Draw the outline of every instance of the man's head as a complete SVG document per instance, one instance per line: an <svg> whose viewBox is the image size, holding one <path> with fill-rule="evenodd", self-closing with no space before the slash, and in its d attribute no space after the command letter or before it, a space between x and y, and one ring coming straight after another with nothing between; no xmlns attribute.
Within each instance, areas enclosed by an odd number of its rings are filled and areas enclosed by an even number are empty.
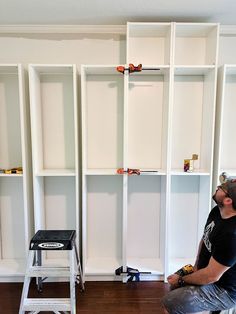
<svg viewBox="0 0 236 314"><path fill-rule="evenodd" d="M213 196L214 201L216 202L219 207L223 207L225 204L224 200L228 200L226 199L229 198L231 199L232 206L236 211L236 181L235 179L231 179L223 183L219 186L218 187L214 195ZM228 202L227 204L229 204Z"/></svg>

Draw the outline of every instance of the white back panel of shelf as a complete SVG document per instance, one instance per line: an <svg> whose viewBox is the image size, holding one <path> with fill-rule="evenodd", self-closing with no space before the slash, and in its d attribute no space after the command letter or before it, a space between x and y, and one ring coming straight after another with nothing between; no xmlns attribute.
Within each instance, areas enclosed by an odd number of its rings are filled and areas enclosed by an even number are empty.
<svg viewBox="0 0 236 314"><path fill-rule="evenodd" d="M74 94L73 73L73 66L39 65L29 65L30 89L31 116L32 134L32 143L34 155L34 168L36 173L44 169L58 169L56 168L66 169L75 168L75 129L74 124L75 120L74 113Z"/></svg>
<svg viewBox="0 0 236 314"><path fill-rule="evenodd" d="M44 169L57 168L75 168L75 161L74 157L75 155L74 146L75 141L74 136L75 131L74 128L74 112L72 75L62 75L54 74L49 76L47 75L41 76L41 101L42 119L43 123L42 127L43 137L43 159Z"/></svg>
<svg viewBox="0 0 236 314"><path fill-rule="evenodd" d="M169 239L169 258L179 258L194 257L196 253L198 242L198 224L199 198L200 178L197 176L185 177L187 176L172 176L171 183L171 199L169 221L168 225Z"/></svg>
<svg viewBox="0 0 236 314"><path fill-rule="evenodd" d="M86 83L86 119L87 149L87 168L117 168L122 167L123 153L123 96L124 94L123 75L88 75Z"/></svg>
<svg viewBox="0 0 236 314"><path fill-rule="evenodd" d="M227 71L226 74L224 84L223 113L222 117L221 134L221 153L220 151L221 156L220 161L221 159L220 169L236 169L236 163L234 157L236 150L233 144L236 140L235 132L234 131L235 119L236 109L235 105L236 89L236 73L227 75Z"/></svg>
<svg viewBox="0 0 236 314"><path fill-rule="evenodd" d="M87 179L87 217L86 223L87 237L86 249L87 253L86 260L97 258L121 260L122 254L122 199L123 189L122 176L104 176L100 177L96 176L89 176Z"/></svg>
<svg viewBox="0 0 236 314"><path fill-rule="evenodd" d="M171 23L127 23L127 63L141 64L140 63L149 65L154 64L170 64L171 38Z"/></svg>
<svg viewBox="0 0 236 314"><path fill-rule="evenodd" d="M214 97L216 81L215 69L211 69L204 75L174 75L174 97L172 119L172 150L171 165L172 169L183 169L183 163L185 158L191 158L194 153L199 154L199 159L193 163L196 171L200 170L207 173L211 172L212 160L214 120L215 106L215 95Z"/></svg>
<svg viewBox="0 0 236 314"><path fill-rule="evenodd" d="M172 169L183 168L183 163L185 158L191 158L193 153L200 154L201 150L201 136L199 136L202 132L202 116L203 84L203 78L198 76L176 76L174 83L174 98L172 124ZM195 161L195 167L199 169L199 162Z"/></svg>
<svg viewBox="0 0 236 314"><path fill-rule="evenodd" d="M157 76L150 75L152 76L141 75L143 76L130 77L129 86L128 113L128 165L132 168L165 168L166 151L166 144L165 140L167 136L166 112L168 111L168 94L169 82L165 80L164 76L157 75Z"/></svg>
<svg viewBox="0 0 236 314"><path fill-rule="evenodd" d="M218 24L191 23L175 23L175 41L174 45L175 49L174 58L174 63L186 65L186 64L207 65L216 65L217 59L218 35Z"/></svg>
<svg viewBox="0 0 236 314"><path fill-rule="evenodd" d="M127 258L147 258L160 259L160 241L163 237L160 233L161 225L161 211L165 208L162 208L161 199L162 201L161 194L162 191L161 186L161 177L154 176L128 177L128 200L127 235Z"/></svg>
<svg viewBox="0 0 236 314"><path fill-rule="evenodd" d="M19 95L18 76L17 70L14 67L14 73L5 73L5 70L0 67L0 159L1 163L0 168L11 168L15 167L22 166L21 132Z"/></svg>
<svg viewBox="0 0 236 314"><path fill-rule="evenodd" d="M0 177L0 216L1 244L1 259L10 259L25 258L25 234L24 211L23 190L22 177Z"/></svg>

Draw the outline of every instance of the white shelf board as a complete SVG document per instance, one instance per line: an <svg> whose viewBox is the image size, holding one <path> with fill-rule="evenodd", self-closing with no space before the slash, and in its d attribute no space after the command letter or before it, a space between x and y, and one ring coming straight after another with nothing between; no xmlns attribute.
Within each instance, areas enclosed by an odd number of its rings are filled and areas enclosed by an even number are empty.
<svg viewBox="0 0 236 314"><path fill-rule="evenodd" d="M23 177L23 174L10 174L0 173L0 177Z"/></svg>
<svg viewBox="0 0 236 314"><path fill-rule="evenodd" d="M169 268L169 274L167 275L172 274L181 268L185 265L190 264L194 266L195 260L195 258L190 257L188 258L172 258L170 259Z"/></svg>
<svg viewBox="0 0 236 314"><path fill-rule="evenodd" d="M0 64L0 72L1 76L3 74L18 74L18 65L16 64Z"/></svg>
<svg viewBox="0 0 236 314"><path fill-rule="evenodd" d="M95 274L103 275L115 275L115 270L121 266L122 266L122 261L121 259L111 258L88 258L86 262L84 275L97 275Z"/></svg>
<svg viewBox="0 0 236 314"><path fill-rule="evenodd" d="M225 64L225 71L226 75L236 75L236 65L234 64L235 65Z"/></svg>
<svg viewBox="0 0 236 314"><path fill-rule="evenodd" d="M141 272L151 272L151 274L149 275L156 274L164 274L164 269L161 260L158 258L127 258L127 266L134 268L136 268Z"/></svg>
<svg viewBox="0 0 236 314"><path fill-rule="evenodd" d="M22 259L3 259L1 260L0 261L0 277L5 276L24 276L25 272L26 265L26 261Z"/></svg>
<svg viewBox="0 0 236 314"><path fill-rule="evenodd" d="M69 64L29 64L29 67L33 67L39 74L71 74L73 71L73 65Z"/></svg>
<svg viewBox="0 0 236 314"><path fill-rule="evenodd" d="M174 74L177 75L205 75L216 68L215 67L214 65L204 65L200 66L190 65L184 66L186 65L175 65L174 68Z"/></svg>
<svg viewBox="0 0 236 314"><path fill-rule="evenodd" d="M117 175L117 169L87 169L82 172L86 175Z"/></svg>
<svg viewBox="0 0 236 314"><path fill-rule="evenodd" d="M82 65L82 67L87 75L122 75L122 73L118 72L116 68L117 68L118 65L95 65L97 66L91 65ZM122 64L121 65L122 67Z"/></svg>
<svg viewBox="0 0 236 314"><path fill-rule="evenodd" d="M36 173L36 176L75 176L76 174L75 175L75 170L73 169L48 169L46 170L41 170Z"/></svg>
<svg viewBox="0 0 236 314"><path fill-rule="evenodd" d="M171 170L171 175L175 175L190 176L209 176L210 174L210 172L208 172L203 169L199 169L195 170L192 172L184 172L184 170L182 169L175 169Z"/></svg>

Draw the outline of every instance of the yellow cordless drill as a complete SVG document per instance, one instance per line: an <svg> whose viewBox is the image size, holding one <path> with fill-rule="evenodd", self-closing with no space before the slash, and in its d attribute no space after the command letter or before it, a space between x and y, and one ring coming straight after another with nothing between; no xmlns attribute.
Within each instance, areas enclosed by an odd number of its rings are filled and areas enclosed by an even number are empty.
<svg viewBox="0 0 236 314"><path fill-rule="evenodd" d="M192 265L190 264L188 264L184 266L174 273L177 274L182 277L183 276L190 274L194 271L194 269Z"/></svg>

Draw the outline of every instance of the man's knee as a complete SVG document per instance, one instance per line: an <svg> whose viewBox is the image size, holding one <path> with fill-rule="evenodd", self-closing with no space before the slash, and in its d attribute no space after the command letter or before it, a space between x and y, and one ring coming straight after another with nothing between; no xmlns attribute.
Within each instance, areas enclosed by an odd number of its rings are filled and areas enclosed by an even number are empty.
<svg viewBox="0 0 236 314"><path fill-rule="evenodd" d="M177 294L172 292L174 291L167 293L162 299L162 303L165 313L166 314L170 314L175 310L176 304L176 298L175 294Z"/></svg>
<svg viewBox="0 0 236 314"><path fill-rule="evenodd" d="M162 299L162 304L168 314L187 313L187 312L191 313L192 312L187 310L192 310L193 304L193 295L192 288L193 287L189 286L188 287L180 288L173 290L166 294Z"/></svg>
<svg viewBox="0 0 236 314"><path fill-rule="evenodd" d="M169 311L166 309L168 309L170 305L166 294L161 300L161 305L162 303L163 309L165 314L169 314Z"/></svg>
<svg viewBox="0 0 236 314"><path fill-rule="evenodd" d="M163 297L161 301L163 308L165 314L169 314L169 311L168 313L167 308L168 304L167 295Z"/></svg>

